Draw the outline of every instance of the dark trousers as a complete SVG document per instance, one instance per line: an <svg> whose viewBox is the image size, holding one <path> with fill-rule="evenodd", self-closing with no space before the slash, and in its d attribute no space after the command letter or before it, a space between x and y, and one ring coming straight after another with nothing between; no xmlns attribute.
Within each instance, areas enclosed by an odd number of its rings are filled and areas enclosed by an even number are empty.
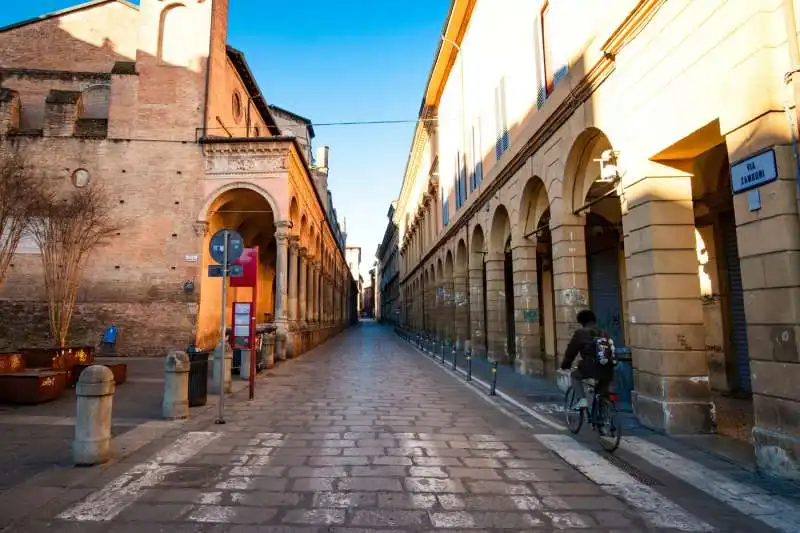
<svg viewBox="0 0 800 533"><path fill-rule="evenodd" d="M585 397L585 390L583 384L584 379L594 378L596 380L595 393L598 394L607 394L610 390L610 386L613 380L613 376L599 375L587 375L581 372L582 371L578 368L571 373L572 382L572 386L575 392L575 399L576 403Z"/></svg>

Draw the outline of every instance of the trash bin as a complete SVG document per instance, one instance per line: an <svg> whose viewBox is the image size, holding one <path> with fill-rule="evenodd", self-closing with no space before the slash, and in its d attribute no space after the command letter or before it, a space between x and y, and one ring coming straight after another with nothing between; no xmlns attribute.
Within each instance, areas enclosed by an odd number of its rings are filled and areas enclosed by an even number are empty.
<svg viewBox="0 0 800 533"><path fill-rule="evenodd" d="M188 398L189 406L193 407L206 405L208 392L208 372L210 352L206 352L194 351L192 349L187 350L190 360L189 383Z"/></svg>

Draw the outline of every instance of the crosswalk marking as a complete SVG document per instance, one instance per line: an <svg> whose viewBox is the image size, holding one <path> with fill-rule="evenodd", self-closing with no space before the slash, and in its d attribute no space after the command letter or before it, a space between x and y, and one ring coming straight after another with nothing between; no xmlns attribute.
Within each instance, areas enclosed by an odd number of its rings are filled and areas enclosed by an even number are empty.
<svg viewBox="0 0 800 533"><path fill-rule="evenodd" d="M669 499L630 476L572 438L565 435L534 435L539 441L589 478L607 492L624 500L639 511L643 518L656 527L689 532L705 532L714 531L713 527L687 512Z"/></svg>
<svg viewBox="0 0 800 533"><path fill-rule="evenodd" d="M637 437L631 437L624 440L622 447L674 476L741 512L758 520L783 533L796 533L800 527L800 508L757 487L739 482L645 440Z"/></svg>
<svg viewBox="0 0 800 533"><path fill-rule="evenodd" d="M127 472L112 481L99 491L92 494L83 501L60 514L58 518L65 520L99 522L111 520L126 508L138 500L146 489L154 487L163 481L166 476L176 471L179 465L187 461L220 435L216 432L191 432L181 436L174 442L157 453L155 457L149 461L135 466Z"/></svg>

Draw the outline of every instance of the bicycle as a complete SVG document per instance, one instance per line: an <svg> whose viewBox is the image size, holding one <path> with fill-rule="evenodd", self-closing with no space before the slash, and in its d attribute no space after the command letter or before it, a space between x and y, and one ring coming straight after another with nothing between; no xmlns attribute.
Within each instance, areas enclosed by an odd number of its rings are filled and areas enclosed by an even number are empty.
<svg viewBox="0 0 800 533"><path fill-rule="evenodd" d="M621 437L621 424L615 401L616 399L614 393L604 394L595 394L596 382L592 379L582 381L592 398L592 404L587 414L588 421L597 435L603 449L610 453L614 452L618 448ZM583 425L585 409L576 410L572 407L576 404L574 387L570 385L565 394L565 415L568 429L574 434L578 433Z"/></svg>

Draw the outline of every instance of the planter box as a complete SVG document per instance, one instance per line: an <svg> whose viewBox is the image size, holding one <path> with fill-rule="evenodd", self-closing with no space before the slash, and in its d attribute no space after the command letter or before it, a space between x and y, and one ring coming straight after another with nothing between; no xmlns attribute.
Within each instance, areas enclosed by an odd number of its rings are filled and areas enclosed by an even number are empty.
<svg viewBox="0 0 800 533"><path fill-rule="evenodd" d="M36 404L54 400L62 395L66 387L66 372L49 370L41 371L32 370L18 372L11 374L0 375L0 402L15 404Z"/></svg>
<svg viewBox="0 0 800 533"><path fill-rule="evenodd" d="M0 375L16 373L25 370L26 364L24 357L19 353L7 353L3 354L0 354Z"/></svg>
<svg viewBox="0 0 800 533"><path fill-rule="evenodd" d="M21 352L25 360L26 368L36 368L56 370L67 370L67 362L65 356L57 349L23 349Z"/></svg>
<svg viewBox="0 0 800 533"><path fill-rule="evenodd" d="M111 370L115 380L115 384L118 385L122 384L126 381L127 369L127 364L123 363L100 364L101 366L106 366ZM74 383L77 383L81 373L87 368L95 364L99 364L101 363L95 363L91 364L81 364L75 365L72 371L74 378Z"/></svg>

